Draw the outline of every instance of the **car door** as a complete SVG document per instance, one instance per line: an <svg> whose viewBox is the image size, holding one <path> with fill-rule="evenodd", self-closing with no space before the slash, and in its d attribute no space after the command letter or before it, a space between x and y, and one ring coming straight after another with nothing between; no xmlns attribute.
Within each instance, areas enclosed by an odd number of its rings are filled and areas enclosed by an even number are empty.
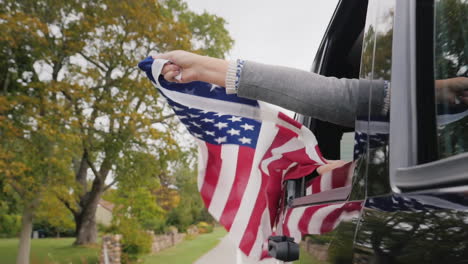
<svg viewBox="0 0 468 264"><path fill-rule="evenodd" d="M391 90L389 115L390 127L386 126L387 137L378 136L375 141L376 145L369 143L369 159L366 186L367 196L358 226L353 253L353 263L466 263L468 258L468 159L468 107L461 97L453 96L452 89L439 81L457 77L466 77L468 57L468 34L467 29L468 5L467 1L451 0L396 0L391 13L393 17L392 28L391 55L382 60L380 47L388 45L384 31L379 30L378 23L372 66L372 78L390 79ZM382 113L369 109L369 135L378 135L383 126L372 124L376 120L381 121ZM391 76L383 76L387 71Z"/></svg>

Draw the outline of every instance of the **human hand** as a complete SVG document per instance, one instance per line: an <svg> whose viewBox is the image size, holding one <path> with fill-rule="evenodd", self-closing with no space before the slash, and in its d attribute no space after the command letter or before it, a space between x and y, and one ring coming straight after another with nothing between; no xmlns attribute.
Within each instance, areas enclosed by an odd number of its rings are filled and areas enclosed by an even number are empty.
<svg viewBox="0 0 468 264"><path fill-rule="evenodd" d="M457 77L441 80L435 80L436 94L436 99L441 103L445 103L454 104L458 101L461 103L468 105L468 77Z"/></svg>
<svg viewBox="0 0 468 264"><path fill-rule="evenodd" d="M317 168L317 173L320 175L324 174L328 172L332 171L337 168L341 167L346 164L348 163L348 162L341 160L326 160L328 163Z"/></svg>
<svg viewBox="0 0 468 264"><path fill-rule="evenodd" d="M152 57L155 59L165 59L171 61L165 65L162 70L161 73L167 81L173 82L186 83L198 80L200 75L203 56L188 52L180 50L172 51L163 54L159 54ZM179 80L174 78L181 73L183 70L183 74Z"/></svg>
<svg viewBox="0 0 468 264"><path fill-rule="evenodd" d="M200 55L180 50L178 50L152 56L155 59L165 59L171 62L165 65L162 70L161 73L167 81L173 82L184 83L195 81L202 81L207 82L221 86L225 86L225 79L228 66L228 62L224 60ZM181 72L181 79L176 79L175 77L180 74Z"/></svg>

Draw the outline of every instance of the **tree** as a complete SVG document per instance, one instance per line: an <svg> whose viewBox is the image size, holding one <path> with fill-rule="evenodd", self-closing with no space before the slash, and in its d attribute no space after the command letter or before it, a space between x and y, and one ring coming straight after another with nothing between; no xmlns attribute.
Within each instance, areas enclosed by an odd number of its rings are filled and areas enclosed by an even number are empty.
<svg viewBox="0 0 468 264"><path fill-rule="evenodd" d="M169 161L176 158L179 148L172 134L176 126L172 115L159 96L135 65L152 51L162 52L167 50L182 49L221 57L231 46L233 42L224 28L225 20L206 13L198 15L188 10L187 5L179 0L160 1L142 0L111 1L107 0L89 1L69 1L33 0L19 1L4 0L0 4L0 27L1 31L0 74L0 113L2 143L0 173L8 177L8 185L23 197L24 205L23 219L31 223L33 214L39 203L41 195L33 195L46 192L51 184L68 186L63 189L55 189L57 197L72 213L76 224L77 244L93 243L96 239L96 224L94 220L97 204L103 193L126 176L123 164L131 167L133 163L124 160L134 160L141 153L153 156L160 169L164 169ZM26 222L23 226L24 237L29 236ZM26 251L19 254L29 255Z"/></svg>
<svg viewBox="0 0 468 264"><path fill-rule="evenodd" d="M175 226L180 230L185 230L190 225L200 221L212 222L213 220L204 205L198 190L197 183L196 170L191 169L189 166L181 166L174 173L176 179L175 184L180 197L181 203L180 203L169 211L167 223Z"/></svg>

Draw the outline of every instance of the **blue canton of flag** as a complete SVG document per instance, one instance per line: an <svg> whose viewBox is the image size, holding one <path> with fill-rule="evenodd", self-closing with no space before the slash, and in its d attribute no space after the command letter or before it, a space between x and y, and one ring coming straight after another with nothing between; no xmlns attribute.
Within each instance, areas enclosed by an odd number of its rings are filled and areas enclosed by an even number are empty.
<svg viewBox="0 0 468 264"><path fill-rule="evenodd" d="M251 119L232 115L222 114L221 113L186 107L171 100L167 100L182 123L186 126L189 132L195 137L211 144L234 144L248 146L254 148L256 147L258 137L261 123L258 121Z"/></svg>

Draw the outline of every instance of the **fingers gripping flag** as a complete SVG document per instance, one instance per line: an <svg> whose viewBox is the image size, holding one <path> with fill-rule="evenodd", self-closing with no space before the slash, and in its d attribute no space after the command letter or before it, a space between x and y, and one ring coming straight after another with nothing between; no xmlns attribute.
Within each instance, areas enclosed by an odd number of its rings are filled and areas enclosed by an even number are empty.
<svg viewBox="0 0 468 264"><path fill-rule="evenodd" d="M167 60L154 60L150 57L138 64L159 91L166 99L180 120L194 137L199 146L199 164L198 187L205 205L212 216L229 231L229 237L246 255L262 259L267 249L265 243L272 232L272 228L277 217L283 180L299 178L310 174L318 167L326 163L319 151L315 137L308 129L284 114L273 109L263 102L243 98L230 94L226 94L225 88L202 82L193 82L185 84L167 82L160 74L163 67Z"/></svg>

